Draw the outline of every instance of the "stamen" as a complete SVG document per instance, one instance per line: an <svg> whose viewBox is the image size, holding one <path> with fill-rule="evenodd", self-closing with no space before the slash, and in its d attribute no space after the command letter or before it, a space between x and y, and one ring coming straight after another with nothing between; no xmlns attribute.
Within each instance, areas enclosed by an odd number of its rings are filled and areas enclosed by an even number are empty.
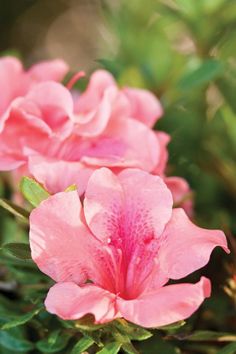
<svg viewBox="0 0 236 354"><path fill-rule="evenodd" d="M73 76L72 77L69 81L66 86L69 90L72 89L72 88L79 79L81 79L81 78L86 76L86 75L84 71L80 71Z"/></svg>

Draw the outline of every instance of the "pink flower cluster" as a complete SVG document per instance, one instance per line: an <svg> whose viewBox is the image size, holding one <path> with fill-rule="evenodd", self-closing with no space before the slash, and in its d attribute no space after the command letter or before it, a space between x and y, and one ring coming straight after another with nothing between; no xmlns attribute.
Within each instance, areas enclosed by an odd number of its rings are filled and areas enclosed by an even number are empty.
<svg viewBox="0 0 236 354"><path fill-rule="evenodd" d="M40 63L25 71L17 59L7 57L0 60L0 86L2 94L0 98L0 170L12 170L16 179L25 174L33 176L53 195L32 211L30 219L30 242L33 259L42 271L57 282L50 290L45 301L46 309L64 319L75 320L89 313L94 315L95 323L103 323L121 317L144 327L162 326L189 317L210 294L210 281L204 277L196 284L183 283L169 286L168 281L181 279L206 264L213 249L218 245L228 252L226 239L222 231L206 230L195 226L184 212L191 214L191 201L184 201L184 197L189 191L188 185L182 178L165 176L168 153L166 147L170 137L162 132L156 132L151 128L162 115L161 104L150 91L132 88L119 88L111 75L102 69L92 75L85 91L81 93L71 89L75 79L84 74L80 72L66 87L59 83L68 71L67 65L59 60ZM78 191L64 192L72 184L77 184ZM173 200L183 208L173 208Z"/></svg>

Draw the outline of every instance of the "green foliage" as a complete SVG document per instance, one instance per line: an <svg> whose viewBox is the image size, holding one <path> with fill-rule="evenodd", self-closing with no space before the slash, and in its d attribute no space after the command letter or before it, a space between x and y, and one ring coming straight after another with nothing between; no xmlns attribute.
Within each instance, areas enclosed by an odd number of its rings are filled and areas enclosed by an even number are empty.
<svg viewBox="0 0 236 354"><path fill-rule="evenodd" d="M20 188L22 193L26 200L30 202L34 207L37 207L43 200L47 199L50 195L42 186L33 179L28 177L23 177L20 184Z"/></svg>

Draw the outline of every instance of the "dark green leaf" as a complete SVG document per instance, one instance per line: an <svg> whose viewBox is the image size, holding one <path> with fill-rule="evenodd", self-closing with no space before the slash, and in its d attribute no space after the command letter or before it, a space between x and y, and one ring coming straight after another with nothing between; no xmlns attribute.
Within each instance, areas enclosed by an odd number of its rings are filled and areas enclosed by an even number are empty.
<svg viewBox="0 0 236 354"><path fill-rule="evenodd" d="M196 341L222 341L220 342L227 341L236 341L236 334L230 333L221 332L207 331L197 331L192 334L181 338L185 340Z"/></svg>
<svg viewBox="0 0 236 354"><path fill-rule="evenodd" d="M107 344L106 345L103 349L96 353L99 354L117 354L119 351L121 347L121 343L116 342L112 342Z"/></svg>
<svg viewBox="0 0 236 354"><path fill-rule="evenodd" d="M16 350L16 352L25 352L33 349L34 347L32 343L26 340L17 338L12 335L9 333L4 331L0 331L0 345L7 349L12 350L13 354Z"/></svg>
<svg viewBox="0 0 236 354"><path fill-rule="evenodd" d="M186 74L178 83L178 87L183 90L187 90L207 84L211 81L217 78L223 73L224 69L224 65L220 62L216 60L207 60L201 64L198 68L191 72Z"/></svg>
<svg viewBox="0 0 236 354"><path fill-rule="evenodd" d="M32 311L20 316L16 316L15 319L12 319L2 326L1 329L5 330L18 326L22 325L26 323L31 320L34 316L38 314L42 308L43 307L38 307Z"/></svg>
<svg viewBox="0 0 236 354"><path fill-rule="evenodd" d="M126 343L122 345L122 349L126 352L124 353L131 354L139 354L139 353L134 347L132 344L133 343Z"/></svg>
<svg viewBox="0 0 236 354"><path fill-rule="evenodd" d="M37 207L43 200L47 199L50 195L40 184L33 179L28 177L23 177L20 184L20 188L22 193L27 201L28 201L35 207Z"/></svg>
<svg viewBox="0 0 236 354"><path fill-rule="evenodd" d="M94 340L92 338L88 337L83 337L73 348L71 352L71 354L80 354L82 353L94 344Z"/></svg>
<svg viewBox="0 0 236 354"><path fill-rule="evenodd" d="M0 206L15 216L20 218L23 222L28 223L28 219L29 215L28 211L27 211L24 209L5 199L0 199Z"/></svg>
<svg viewBox="0 0 236 354"><path fill-rule="evenodd" d="M23 243L7 243L2 246L2 249L5 250L12 255L17 258L24 260L31 259L31 253L30 249L29 244Z"/></svg>
<svg viewBox="0 0 236 354"><path fill-rule="evenodd" d="M230 344L226 346L216 353L219 354L235 354L236 352L236 343L230 343Z"/></svg>
<svg viewBox="0 0 236 354"><path fill-rule="evenodd" d="M172 324L156 328L156 329L168 331L174 330L179 328L185 325L186 322L182 320L177 322L176 322Z"/></svg>
<svg viewBox="0 0 236 354"><path fill-rule="evenodd" d="M69 338L70 338L68 334L61 333L60 330L57 330L53 332L45 339L38 341L36 344L37 349L43 353L55 353L65 348L68 342Z"/></svg>

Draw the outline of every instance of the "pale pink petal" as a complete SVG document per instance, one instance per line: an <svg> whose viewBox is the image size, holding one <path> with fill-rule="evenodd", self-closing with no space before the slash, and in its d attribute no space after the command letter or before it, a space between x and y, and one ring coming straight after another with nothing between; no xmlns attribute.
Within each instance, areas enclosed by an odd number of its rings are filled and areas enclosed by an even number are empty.
<svg viewBox="0 0 236 354"><path fill-rule="evenodd" d="M160 156L160 146L155 133L140 122L127 118L122 118L110 121L104 133L96 139L87 142L87 147L83 152L83 156L81 161L89 165L101 166L118 167L122 168L129 167L137 167L148 171L152 171L158 163Z"/></svg>
<svg viewBox="0 0 236 354"><path fill-rule="evenodd" d="M0 151L0 171L10 171L15 169L18 168L26 163L26 161L22 155L20 155L12 153L6 154L7 153L2 154Z"/></svg>
<svg viewBox="0 0 236 354"><path fill-rule="evenodd" d="M30 245L33 259L40 269L43 272L49 276L57 282L72 281L78 284L82 284L87 280L91 280L98 285L112 291L116 291L116 276L117 272L115 258L109 247L102 244L91 234L83 222L83 214L79 197L77 191L63 192L50 197L33 210L30 216Z"/></svg>
<svg viewBox="0 0 236 354"><path fill-rule="evenodd" d="M115 305L115 295L94 285L88 285L81 287L71 282L66 282L62 283L59 283L50 288L45 303L47 311L60 317L65 320L75 320L79 319L85 315L90 314L94 315L95 323L104 323L115 319L117 316Z"/></svg>
<svg viewBox="0 0 236 354"><path fill-rule="evenodd" d="M77 125L75 131L78 135L90 137L96 136L102 133L106 127L111 117L113 107L115 99L117 96L117 88L112 87L105 90L104 94L101 100L96 107L87 113L82 112L74 115L76 119Z"/></svg>
<svg viewBox="0 0 236 354"><path fill-rule="evenodd" d="M183 209L174 209L172 215L171 219L167 225L163 237L163 242L159 254L159 260L162 271L171 279L178 279L182 278L206 265L214 248L218 246L222 247L226 252L229 252L225 235L222 231L216 230L209 230L201 228L193 224L188 218Z"/></svg>
<svg viewBox="0 0 236 354"><path fill-rule="evenodd" d="M170 136L164 132L155 132L160 146L160 158L157 165L152 173L155 174L157 174L162 176L164 174L168 160L168 153L167 146L170 140Z"/></svg>
<svg viewBox="0 0 236 354"><path fill-rule="evenodd" d="M29 69L27 73L31 78L32 79L37 82L44 81L48 81L50 80L59 82L62 80L69 70L67 63L60 59L56 59L54 60L42 61L34 65Z"/></svg>
<svg viewBox="0 0 236 354"><path fill-rule="evenodd" d="M135 243L139 241L150 240L155 236L159 236L162 232L171 215L172 201L171 194L161 179L157 176L150 175L144 171L133 169L127 169L120 173L119 176L114 175L111 171L105 168L101 168L93 173L88 183L84 201L85 217L90 228L96 236L104 240L115 238L124 237L127 244L135 246Z"/></svg>
<svg viewBox="0 0 236 354"><path fill-rule="evenodd" d="M0 116L5 112L13 99L22 92L24 92L24 86L21 82L21 78L23 70L21 62L17 58L11 57L4 57L0 59L0 89L1 93L0 98Z"/></svg>
<svg viewBox="0 0 236 354"><path fill-rule="evenodd" d="M42 156L29 156L29 170L36 180L40 182L49 192L53 194L63 191L68 187L73 184L77 185L79 195L83 194L86 188L88 180L94 170L85 166L79 162L58 160L54 159L46 158Z"/></svg>
<svg viewBox="0 0 236 354"><path fill-rule="evenodd" d="M24 103L23 109L32 116L37 116L43 120L54 132L59 134L60 136L64 138L70 134L72 130L73 112L73 100L71 95L69 91L62 85L58 83L54 82L44 82L34 86L29 92L25 98ZM38 113L34 112L38 107ZM33 111L31 112L32 107Z"/></svg>
<svg viewBox="0 0 236 354"><path fill-rule="evenodd" d="M163 110L159 100L155 96L154 94L149 91L144 89L130 88L127 87L122 90L127 97L129 101L130 105L130 117L139 120L145 124L149 127L152 127L155 123L163 114Z"/></svg>
<svg viewBox="0 0 236 354"><path fill-rule="evenodd" d="M210 281L206 278L202 277L198 283L194 284L180 284L165 286L154 292L140 296L139 298L132 300L126 300L119 298L117 301L117 307L123 317L129 321L144 327L158 327L167 325L187 318L193 314L197 310L204 300L206 298L210 296L211 288Z"/></svg>
<svg viewBox="0 0 236 354"><path fill-rule="evenodd" d="M174 203L174 205L183 208L189 216L193 216L193 202L192 198L193 198L191 190L187 181L183 178L175 176L170 176L172 177L165 177L164 180L167 186L171 191L173 197Z"/></svg>

